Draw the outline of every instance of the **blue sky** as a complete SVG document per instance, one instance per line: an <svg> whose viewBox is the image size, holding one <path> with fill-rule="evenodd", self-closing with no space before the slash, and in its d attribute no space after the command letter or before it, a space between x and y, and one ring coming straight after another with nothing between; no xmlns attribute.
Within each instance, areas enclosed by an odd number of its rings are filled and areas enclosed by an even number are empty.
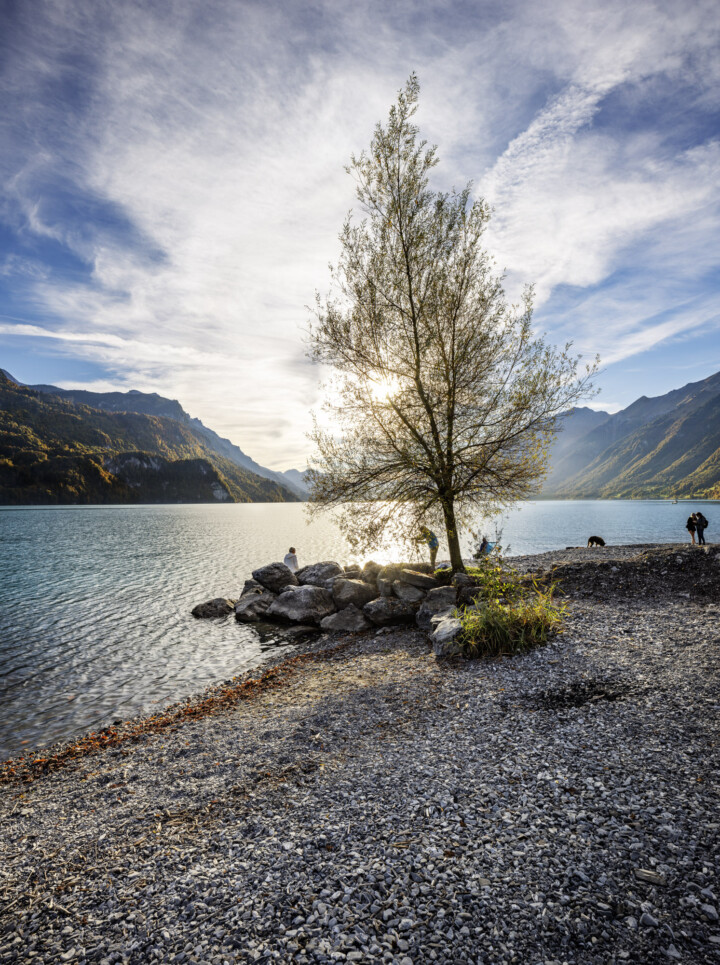
<svg viewBox="0 0 720 965"><path fill-rule="evenodd" d="M351 153L362 149L413 69L422 86L419 120L423 136L439 146L438 188L469 182L496 207L487 242L514 300L527 282L536 284L536 325L557 343L572 339L577 350L604 361L595 406L616 411L642 394L656 395L720 370L720 96L720 9L716 2L407 2L383 3L215 0L156 3L119 0L0 0L0 365L24 381L103 390L136 388L168 395L265 465L280 469L304 466L311 409L319 405L318 373L305 359L301 334L316 290L326 291L343 216L354 202L353 185L343 169Z"/></svg>

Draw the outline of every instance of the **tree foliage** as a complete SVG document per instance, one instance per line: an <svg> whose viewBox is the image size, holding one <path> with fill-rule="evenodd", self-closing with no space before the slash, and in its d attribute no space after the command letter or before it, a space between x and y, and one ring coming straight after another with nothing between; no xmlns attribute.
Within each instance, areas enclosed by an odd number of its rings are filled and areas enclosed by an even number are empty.
<svg viewBox="0 0 720 965"><path fill-rule="evenodd" d="M314 509L335 508L341 526L357 548L371 548L387 537L412 537L421 523L444 527L454 569L463 568L457 527L481 511L490 512L530 494L543 475L546 446L557 415L587 393L591 368L578 375L578 358L549 346L532 331L532 292L529 288L520 307L508 305L500 277L481 243L491 214L485 201L473 198L470 184L461 191L439 192L430 187L430 174L438 162L435 148L420 139L413 118L418 106L419 84L414 74L390 111L387 126L376 126L369 151L353 157L347 169L354 177L363 220L348 215L340 235L341 255L332 271L332 294L318 301L309 334L310 356L333 369L326 406L330 420L324 428L316 421L312 436L317 452L310 472Z"/></svg>

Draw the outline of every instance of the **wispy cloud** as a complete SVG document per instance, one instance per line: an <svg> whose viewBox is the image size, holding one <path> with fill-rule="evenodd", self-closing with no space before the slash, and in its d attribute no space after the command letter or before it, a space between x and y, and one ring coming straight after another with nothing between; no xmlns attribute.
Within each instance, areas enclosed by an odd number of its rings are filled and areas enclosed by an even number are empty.
<svg viewBox="0 0 720 965"><path fill-rule="evenodd" d="M424 135L440 144L443 186L472 178L497 207L489 242L513 292L526 280L538 283L539 321L556 337L574 336L583 348L615 362L714 317L706 280L717 230L719 150L704 124L718 70L711 55L719 18L711 4L529 3L466 6L460 3L397 4L390 12L379 5L209 2L163 5L122 0L112 5L46 0L9 30L1 93L12 108L0 130L8 149L0 162L5 193L0 215L24 252L2 260L2 275L24 307L28 322L43 319L32 331L3 324L0 334L51 338L61 351L101 363L108 376L101 383L166 393L268 466L304 465L309 408L318 403L317 374L305 360L301 336L314 291L325 288L343 214L353 204L352 184L341 169L352 151L360 150L411 70L418 70L424 88L420 119ZM682 88L696 122L680 145L661 120L639 122L637 116L654 96L657 78ZM637 281L663 272L659 296L649 307ZM638 277L622 275L623 259L643 243ZM674 247L669 228L684 240ZM657 315L676 306L672 318ZM75 258L71 272L61 260Z"/></svg>

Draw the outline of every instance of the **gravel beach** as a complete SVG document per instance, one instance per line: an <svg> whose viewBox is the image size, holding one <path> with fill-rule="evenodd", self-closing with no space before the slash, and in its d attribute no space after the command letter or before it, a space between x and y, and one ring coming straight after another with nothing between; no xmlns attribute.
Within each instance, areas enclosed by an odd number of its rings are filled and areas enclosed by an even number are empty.
<svg viewBox="0 0 720 965"><path fill-rule="evenodd" d="M717 777L720 767L720 553L713 547L677 546L566 550L512 561L560 583L568 606L566 631L540 650L494 662L437 661L424 634L406 628L319 639L301 656L206 692L166 718L129 722L76 748L59 746L1 770L0 962L276 962L501 963L720 963L720 805Z"/></svg>

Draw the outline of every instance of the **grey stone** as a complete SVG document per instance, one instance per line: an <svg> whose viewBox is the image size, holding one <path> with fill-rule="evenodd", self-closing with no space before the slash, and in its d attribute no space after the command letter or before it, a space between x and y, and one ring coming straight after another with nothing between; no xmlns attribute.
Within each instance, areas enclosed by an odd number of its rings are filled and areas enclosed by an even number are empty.
<svg viewBox="0 0 720 965"><path fill-rule="evenodd" d="M406 602L413 603L420 602L426 595L424 590L418 587L402 581L403 580L395 580L392 585L393 592L396 597Z"/></svg>
<svg viewBox="0 0 720 965"><path fill-rule="evenodd" d="M326 588L310 585L306 585L282 593L272 602L266 613L269 619L300 623L320 623L323 618L335 612L336 607L331 594Z"/></svg>
<svg viewBox="0 0 720 965"><path fill-rule="evenodd" d="M249 579L245 581L242 592L241 591L241 596L251 592L254 590L262 591L264 589L260 583L253 579Z"/></svg>
<svg viewBox="0 0 720 965"><path fill-rule="evenodd" d="M640 925L646 927L658 928L658 920L648 913L644 912L640 919Z"/></svg>
<svg viewBox="0 0 720 965"><path fill-rule="evenodd" d="M238 622L257 622L264 617L268 608L276 597L276 595L268 591L264 591L260 590L247 593L242 596L235 605L235 617Z"/></svg>
<svg viewBox="0 0 720 965"><path fill-rule="evenodd" d="M373 625L357 606L351 604L335 613L325 617L321 620L320 625L323 630L332 631L336 631L359 632L371 628Z"/></svg>
<svg viewBox="0 0 720 965"><path fill-rule="evenodd" d="M192 615L197 618L215 618L225 616L233 611L235 601L225 598L214 598L214 599L198 605L193 608Z"/></svg>
<svg viewBox="0 0 720 965"><path fill-rule="evenodd" d="M411 622L415 616L416 608L412 605L395 598L380 597L363 606L363 612L375 625L380 626Z"/></svg>
<svg viewBox="0 0 720 965"><path fill-rule="evenodd" d="M381 568L381 569L377 575L378 580L383 580L388 582L391 584L398 578L403 567L398 564L387 564Z"/></svg>
<svg viewBox="0 0 720 965"><path fill-rule="evenodd" d="M458 590L458 604L466 606L473 606L482 595L482 589L476 585L470 584L468 585L462 585Z"/></svg>
<svg viewBox="0 0 720 965"><path fill-rule="evenodd" d="M362 573L362 579L366 582L374 584L376 582L378 575L382 568L381 564L379 564L373 561L369 561L363 566Z"/></svg>
<svg viewBox="0 0 720 965"><path fill-rule="evenodd" d="M278 561L252 571L252 577L266 589L278 594L288 585L297 585L298 581L296 577L288 567Z"/></svg>
<svg viewBox="0 0 720 965"><path fill-rule="evenodd" d="M434 577L427 574L406 568L399 571L398 579L405 583L418 587L424 590L429 590L439 586L438 582Z"/></svg>
<svg viewBox="0 0 720 965"><path fill-rule="evenodd" d="M381 596L386 597L393 597L393 586L392 581L381 578L377 578L377 588Z"/></svg>
<svg viewBox="0 0 720 965"><path fill-rule="evenodd" d="M436 614L440 613L457 604L457 592L453 586L435 588L430 590L420 607L417 614L417 623L420 628L426 631L431 630L431 617Z"/></svg>
<svg viewBox="0 0 720 965"><path fill-rule="evenodd" d="M325 587L329 581L335 578L344 576L344 570L337 562L329 561L325 561L306 566L297 571L297 582L301 585L309 585Z"/></svg>
<svg viewBox="0 0 720 965"><path fill-rule="evenodd" d="M465 573L454 573L451 581L453 586L454 586L459 590L463 588L470 587L474 585L471 577Z"/></svg>
<svg viewBox="0 0 720 965"><path fill-rule="evenodd" d="M361 580L353 579L336 579L332 586L333 599L339 609L352 605L359 608L374 599L379 595L377 588Z"/></svg>
<svg viewBox="0 0 720 965"><path fill-rule="evenodd" d="M431 635L431 639L433 644L433 651L437 657L445 657L457 654L460 650L458 639L462 629L462 624L460 619L455 617L446 616L438 621Z"/></svg>
<svg viewBox="0 0 720 965"><path fill-rule="evenodd" d="M639 869L634 869L634 876L639 880L652 884L661 885L661 886L666 884L666 880L665 876L651 870L637 868Z"/></svg>
<svg viewBox="0 0 720 965"><path fill-rule="evenodd" d="M317 626L303 625L291 626L282 630L282 635L283 639L289 642L298 643L302 642L308 638L317 636L320 632Z"/></svg>

